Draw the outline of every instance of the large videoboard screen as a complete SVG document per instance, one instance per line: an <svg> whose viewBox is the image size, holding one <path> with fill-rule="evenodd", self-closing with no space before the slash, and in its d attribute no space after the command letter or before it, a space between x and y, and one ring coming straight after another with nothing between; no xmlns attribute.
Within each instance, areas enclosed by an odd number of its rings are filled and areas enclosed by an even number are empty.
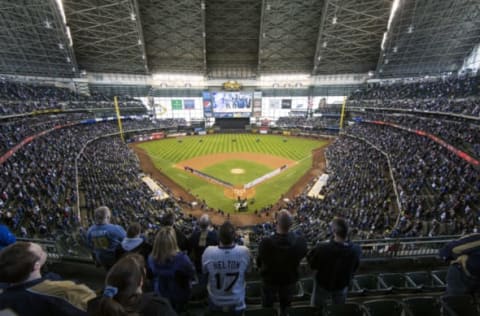
<svg viewBox="0 0 480 316"><path fill-rule="evenodd" d="M252 110L252 93L244 92L211 92L212 100L213 111L215 117L250 117Z"/></svg>

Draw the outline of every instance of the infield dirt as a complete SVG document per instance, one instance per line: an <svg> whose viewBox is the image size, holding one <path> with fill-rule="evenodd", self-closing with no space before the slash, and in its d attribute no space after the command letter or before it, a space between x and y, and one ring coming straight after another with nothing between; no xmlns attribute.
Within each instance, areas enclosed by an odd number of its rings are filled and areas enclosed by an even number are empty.
<svg viewBox="0 0 480 316"><path fill-rule="evenodd" d="M254 153L219 153L217 154L212 154L204 156L201 156L179 162L176 166L183 169L186 166L192 167L192 168L200 170L204 168L224 161L233 159L250 161L268 166L274 169L278 168L284 165L292 165L296 162L285 158L266 154Z"/></svg>

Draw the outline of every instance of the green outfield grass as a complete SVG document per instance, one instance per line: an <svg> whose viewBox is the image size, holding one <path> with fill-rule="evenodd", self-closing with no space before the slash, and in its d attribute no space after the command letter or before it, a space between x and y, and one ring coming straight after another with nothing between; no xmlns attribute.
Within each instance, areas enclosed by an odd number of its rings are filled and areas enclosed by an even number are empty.
<svg viewBox="0 0 480 316"><path fill-rule="evenodd" d="M233 159L228 161L220 162L214 165L201 169L201 171L207 174L217 178L228 182L234 185L241 185L252 181L273 170L273 169L268 167L268 166L249 161ZM243 174L232 174L230 171L235 168L239 168L244 170L246 172Z"/></svg>
<svg viewBox="0 0 480 316"><path fill-rule="evenodd" d="M201 199L205 199L210 207L227 211L233 211L233 201L225 197L222 188L190 174L176 167L175 164L191 158L217 153L229 153L242 152L259 153L282 157L298 162L279 175L255 187L256 191L255 204L249 206L249 212L274 203L297 181L298 181L311 166L311 153L313 149L325 146L325 141L309 139L271 135L241 134L217 134L215 135L182 137L142 143L138 145L148 153L156 167L178 184ZM244 184L273 170L265 165L243 160L233 159L206 167L201 171L226 181L236 184ZM233 168L241 168L246 170L246 174L234 176L229 172Z"/></svg>

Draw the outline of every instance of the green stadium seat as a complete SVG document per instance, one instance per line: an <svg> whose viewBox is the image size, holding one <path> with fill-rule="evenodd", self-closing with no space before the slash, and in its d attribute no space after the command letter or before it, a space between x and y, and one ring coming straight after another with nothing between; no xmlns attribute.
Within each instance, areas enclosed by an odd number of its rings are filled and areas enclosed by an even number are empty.
<svg viewBox="0 0 480 316"><path fill-rule="evenodd" d="M408 309L402 302L394 299L378 299L376 300L370 300L363 303L371 316L410 316L410 313Z"/></svg>
<svg viewBox="0 0 480 316"><path fill-rule="evenodd" d="M412 316L440 316L442 315L440 303L433 297L429 297L423 296L425 297L414 297L404 298L403 301L410 311Z"/></svg>
<svg viewBox="0 0 480 316"><path fill-rule="evenodd" d="M339 304L327 305L323 310L323 316L368 316L369 314L365 307L363 305L356 303L348 303L344 304Z"/></svg>
<svg viewBox="0 0 480 316"><path fill-rule="evenodd" d="M447 296L440 297L440 302L444 309L444 316L479 316L480 314L478 310L478 306L476 305L474 300L472 296L465 295L455 296Z"/></svg>
<svg viewBox="0 0 480 316"><path fill-rule="evenodd" d="M376 274L364 274L362 275L356 275L353 280L352 287L352 291L362 292L385 293L390 292L392 289L387 288L383 281L380 281Z"/></svg>
<svg viewBox="0 0 480 316"><path fill-rule="evenodd" d="M314 283L314 279L312 278L308 278L304 279L301 279L300 282L301 282L305 298L310 298L313 292Z"/></svg>
<svg viewBox="0 0 480 316"><path fill-rule="evenodd" d="M383 273L379 275L379 282L383 282L383 283L387 288L391 288L395 290L419 290L420 288L421 287L415 285L411 280L407 278L405 274L401 273Z"/></svg>
<svg viewBox="0 0 480 316"><path fill-rule="evenodd" d="M304 294L304 290L300 281L297 281L295 285L295 291L293 295L293 301L303 301L306 299Z"/></svg>
<svg viewBox="0 0 480 316"><path fill-rule="evenodd" d="M244 316L277 316L278 314L276 309L271 307L269 308L264 308L248 309L245 311Z"/></svg>
<svg viewBox="0 0 480 316"><path fill-rule="evenodd" d="M434 279L434 282L440 286L446 286L446 282L447 270L433 270L435 271L431 271L432 278Z"/></svg>
<svg viewBox="0 0 480 316"><path fill-rule="evenodd" d="M434 278L432 274L426 271L418 271L416 272L410 272L405 274L407 279L417 287L419 287L425 290L443 290L445 289L445 285L440 283L435 279Z"/></svg>

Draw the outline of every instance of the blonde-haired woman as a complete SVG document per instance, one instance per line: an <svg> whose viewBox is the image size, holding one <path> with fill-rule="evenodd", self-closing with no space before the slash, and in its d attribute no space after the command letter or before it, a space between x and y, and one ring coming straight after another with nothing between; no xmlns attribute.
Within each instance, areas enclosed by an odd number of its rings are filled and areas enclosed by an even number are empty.
<svg viewBox="0 0 480 316"><path fill-rule="evenodd" d="M191 283L194 277L194 267L188 256L184 253L180 251L177 245L176 235L173 227L164 227L156 234L152 251L148 259L148 264L154 276L154 288L155 292L168 299L177 312L182 312L190 297L191 291Z"/></svg>

